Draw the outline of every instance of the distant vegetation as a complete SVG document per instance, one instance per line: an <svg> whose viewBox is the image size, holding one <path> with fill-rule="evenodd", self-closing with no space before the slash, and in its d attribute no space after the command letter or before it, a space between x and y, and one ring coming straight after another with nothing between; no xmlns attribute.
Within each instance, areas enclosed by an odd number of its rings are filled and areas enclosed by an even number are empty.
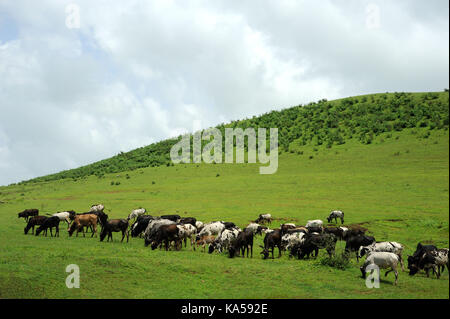
<svg viewBox="0 0 450 319"><path fill-rule="evenodd" d="M441 129L447 130L449 126L449 97L447 89L445 92L415 93L388 93L351 97L333 101L322 100L305 105L300 105L279 111L274 111L249 119L235 121L217 126L225 136L224 132L226 127L241 128L253 127L278 128L280 151L302 154L302 146L309 145L317 146L324 145L329 149L335 145L344 144L351 139L355 139L364 144L371 144L374 137L384 132L401 131L406 128L426 128L430 130ZM170 160L170 149L181 137L174 139L169 139L127 152L122 152L115 156L89 165L33 179L23 183L71 178L75 180L91 175L95 175L101 178L106 174L134 170L138 168L173 165ZM427 138L427 133L424 134L423 138Z"/></svg>

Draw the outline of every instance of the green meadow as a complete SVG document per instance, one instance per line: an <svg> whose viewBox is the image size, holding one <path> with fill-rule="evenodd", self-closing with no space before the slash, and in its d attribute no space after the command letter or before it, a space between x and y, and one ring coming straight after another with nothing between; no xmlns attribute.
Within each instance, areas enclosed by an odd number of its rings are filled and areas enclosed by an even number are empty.
<svg viewBox="0 0 450 319"><path fill-rule="evenodd" d="M210 254L188 247L178 251L150 250L141 238L131 238L129 243L121 243L119 233L113 233L114 243L100 242L98 237L68 237L66 224L61 223L60 238L24 235L25 222L16 215L25 208L38 208L41 214L73 209L77 212L86 212L92 204L103 203L110 218L125 218L131 210L143 206L152 215L177 213L182 216L192 216L204 222L216 220L233 221L242 228L261 213L271 213L275 219L270 228L286 222L304 225L308 219L325 219L331 210L338 209L345 211L346 225L359 224L379 241L398 241L405 246L405 257L413 252L418 242L434 244L441 248L449 246L449 129L429 129L420 127L376 134L367 145L353 138L330 148L325 145L298 145L294 143L279 155L278 171L272 175L259 175L260 164L179 164L172 166L149 167L107 174L16 184L0 188L0 298L317 298L449 298L449 274L447 268L439 280L434 276L427 277L423 272L412 277L405 271L400 273L397 287L393 285L395 275L382 276L380 288L369 289L362 278L356 258L352 257L350 267L344 270L321 264L325 252L321 251L317 259L304 260L290 259L285 251L281 258L263 260L260 254L263 238L258 236L254 245L253 258L228 258L226 254ZM68 264L77 264L80 268L80 289L68 289L65 284ZM344 243L338 241L337 254L343 251Z"/></svg>

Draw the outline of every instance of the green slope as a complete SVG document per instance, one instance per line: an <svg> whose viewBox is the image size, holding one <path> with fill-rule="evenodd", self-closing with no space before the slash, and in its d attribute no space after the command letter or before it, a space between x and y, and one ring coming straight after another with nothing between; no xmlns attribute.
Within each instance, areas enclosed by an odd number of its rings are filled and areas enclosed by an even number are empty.
<svg viewBox="0 0 450 319"><path fill-rule="evenodd" d="M350 268L340 270L321 264L322 251L317 260L293 260L284 255L280 259L262 260L259 254L262 237L256 239L253 259L230 259L225 255L192 252L189 246L181 251L152 251L144 246L143 239L133 237L128 244L118 242L119 235L114 233L115 243L99 242L98 238L69 238L63 225L60 238L38 237L23 234L24 221L17 218L17 212L30 207L40 208L41 214L71 209L82 212L95 203L104 203L110 218L125 218L133 208L144 206L153 215L177 213L183 216L194 216L203 221L220 220L232 221L243 227L260 213L270 212L276 219L271 227L290 221L304 225L308 219L325 219L331 209L341 209L345 212L347 225L360 224L379 240L397 241L405 245L405 255L411 254L419 241L449 247L449 135L443 112L443 128L417 127L374 134L370 144L361 143L357 135L329 148L325 142L319 145L313 141L301 145L297 138L290 142L288 152L281 152L277 174L259 175L259 164L183 164L143 168L106 174L101 178L93 176L77 179L40 180L0 188L0 257L0 298L333 298L449 298L449 274L447 269L439 280L421 274L411 277L405 272L400 273L398 286L393 286L393 276L383 277L380 289L368 289L360 276L359 266L353 257ZM68 289L65 285L65 267L73 263L80 265L81 289ZM439 94L437 99L446 103L448 120L448 95ZM342 252L344 243L339 242L338 253ZM423 94L412 95L421 100Z"/></svg>
<svg viewBox="0 0 450 319"><path fill-rule="evenodd" d="M354 140L367 144L372 143L374 137L384 132L401 131L406 128L427 127L431 130L449 128L449 99L448 92L431 92L429 93L394 93L374 94L347 98L328 102L324 100L306 105L301 105L280 111L273 111L260 116L217 126L224 136L225 127L240 127L244 129L248 127L278 128L280 151L291 152L297 151L306 145L325 145L329 148ZM33 179L32 181L46 181L67 178L77 179L92 175L102 176L107 173L114 173L146 167L152 167L164 165L170 165L170 149L178 140L179 138L166 140L125 153L121 152L117 156L75 169L64 171L59 173Z"/></svg>

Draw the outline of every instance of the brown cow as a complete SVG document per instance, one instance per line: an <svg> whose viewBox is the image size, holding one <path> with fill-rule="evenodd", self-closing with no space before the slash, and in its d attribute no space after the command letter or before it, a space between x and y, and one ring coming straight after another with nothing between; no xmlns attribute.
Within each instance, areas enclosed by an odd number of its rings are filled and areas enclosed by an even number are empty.
<svg viewBox="0 0 450 319"><path fill-rule="evenodd" d="M84 232L83 233L83 237L85 237L84 227L88 227L92 226L93 227L93 231L91 237L93 237L97 230L98 216L94 214L86 214L82 215L76 215L73 222L70 227L68 233L69 231L69 236L72 236L73 232L77 229L77 236L80 231Z"/></svg>
<svg viewBox="0 0 450 319"><path fill-rule="evenodd" d="M215 240L215 236L203 236L198 240L196 242L197 247L201 245L202 245L203 251L204 253L206 248L207 243L208 245L212 244Z"/></svg>

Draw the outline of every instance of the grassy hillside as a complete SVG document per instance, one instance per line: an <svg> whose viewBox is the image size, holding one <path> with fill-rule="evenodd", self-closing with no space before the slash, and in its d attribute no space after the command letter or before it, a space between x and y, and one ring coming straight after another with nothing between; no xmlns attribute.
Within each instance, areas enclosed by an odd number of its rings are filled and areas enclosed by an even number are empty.
<svg viewBox="0 0 450 319"><path fill-rule="evenodd" d="M287 150L280 155L278 172L272 175L259 175L259 164L186 164L141 168L130 171L107 173L101 178L90 176L76 180L70 179L46 180L90 171L86 168L7 187L0 187L0 298L449 298L449 274L447 269L439 280L421 274L410 278L405 271L400 273L398 286L393 286L393 274L382 278L380 289L368 289L360 276L359 266L353 258L349 269L341 270L320 264L324 252L320 252L318 260L290 260L286 255L274 260L262 260L259 254L262 237L257 238L252 259L236 258L231 260L225 255L192 252L189 247L180 251L152 251L144 246L143 239L134 238L127 244L118 242L119 235L114 233L115 243L99 242L98 238L69 238L64 228L59 238L39 237L23 234L24 221L17 218L17 212L30 207L39 208L42 213L73 209L79 212L85 211L94 203L104 203L111 218L125 217L134 208L143 206L152 214L178 213L183 216L194 216L203 221L220 220L232 221L243 227L260 213L270 212L276 219L272 227L288 221L303 224L309 219L324 219L332 209L344 210L347 224L361 224L380 241L388 240L401 242L406 248L405 254L411 254L419 241L449 247L449 168L448 95L438 94L437 98L425 100L432 104L446 103L443 114L426 116L428 128L417 124L374 134L369 144L361 143L360 134L366 127L360 124L350 138L350 127L342 132L345 143L334 143L330 149L326 143L303 142L304 131L289 143ZM65 285L65 266L73 263L80 265L81 289L68 289ZM329 105L342 106L343 101L319 103L321 109ZM292 121L302 127L302 119L294 116ZM287 114L292 111L286 110L272 114ZM342 251L344 244L339 242L338 253ZM315 112L313 105L304 112ZM428 114L429 110L426 105L421 112ZM429 123L436 123L436 127L430 130ZM424 95L412 95L420 100Z"/></svg>
<svg viewBox="0 0 450 319"><path fill-rule="evenodd" d="M279 128L280 152L301 152L303 147L308 145L317 146L324 145L328 148L355 140L364 144L371 144L376 136L388 132L398 132L408 128L429 128L423 132L425 138L429 131L437 129L448 129L449 123L449 97L448 92L429 92L427 93L393 93L375 94L346 98L329 102L324 100L306 105L300 105L280 111L273 111L260 116L216 126L222 131L223 136L226 127L240 127L244 129L248 127ZM108 173L115 173L147 167L155 167L163 165L170 165L170 149L178 140L179 138L166 140L125 153L121 152L116 156L82 167L34 179L30 182L55 180L63 178L71 178L75 180L92 175L101 177Z"/></svg>

